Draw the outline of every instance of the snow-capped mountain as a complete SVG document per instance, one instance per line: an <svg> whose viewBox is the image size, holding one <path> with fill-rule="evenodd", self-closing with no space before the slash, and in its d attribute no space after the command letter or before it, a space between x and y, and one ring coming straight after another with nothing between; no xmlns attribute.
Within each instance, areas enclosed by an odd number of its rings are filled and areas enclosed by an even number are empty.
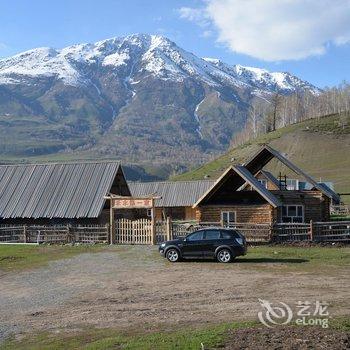
<svg viewBox="0 0 350 350"><path fill-rule="evenodd" d="M78 44L61 49L37 48L0 60L0 139L5 140L7 147L3 148L3 152L26 155L78 150L104 156L115 156L130 161L151 160L186 163L196 163L227 147L234 133L244 125L250 103L257 98L268 100L275 91L286 94L296 91L308 91L315 94L321 92L318 88L288 73L272 72L262 69L226 64L217 59L199 57L181 48L164 36L136 34L129 36L109 39L90 44ZM21 146L11 146L11 140L23 139Z"/></svg>
<svg viewBox="0 0 350 350"><path fill-rule="evenodd" d="M306 89L318 93L318 89L312 85L288 73L282 72L270 72L264 69L255 68L238 65L230 66L217 59L209 58L200 58L180 48L173 42L163 36L155 35L145 35L137 34L121 38L114 38L101 41L91 44L82 44L70 46L60 50L45 47L27 51L11 57L0 60L0 84L17 84L26 83L31 84L33 78L51 77L62 81L68 85L77 86L91 83L91 79L87 76L84 68L101 67L108 67L119 70L122 75L126 67L138 65L138 70L134 69L130 72L134 77L146 71L163 80L172 80L181 82L188 78L196 78L209 85L219 87L226 84L239 87L245 86L254 89L259 89L271 91L291 92L300 89Z"/></svg>

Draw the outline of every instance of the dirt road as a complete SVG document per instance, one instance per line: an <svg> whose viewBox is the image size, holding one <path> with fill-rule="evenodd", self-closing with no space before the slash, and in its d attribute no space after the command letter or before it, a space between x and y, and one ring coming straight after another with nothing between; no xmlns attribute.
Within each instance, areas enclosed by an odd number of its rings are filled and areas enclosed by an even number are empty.
<svg viewBox="0 0 350 350"><path fill-rule="evenodd" d="M214 262L187 262L172 264L159 257L155 247L134 246L90 254L82 254L70 259L51 262L49 266L17 273L12 272L0 274L0 335L2 339L9 334L40 330L75 329L84 326L111 327L118 329L155 329L160 327L171 328L188 324L199 324L255 319L260 308L258 298L295 304L299 300L324 300L331 303L330 312L332 316L349 314L349 295L350 277L346 267L339 267L326 273L304 272L300 269L288 272L283 266L283 262L268 263L252 261L248 264L238 261L227 265Z"/></svg>

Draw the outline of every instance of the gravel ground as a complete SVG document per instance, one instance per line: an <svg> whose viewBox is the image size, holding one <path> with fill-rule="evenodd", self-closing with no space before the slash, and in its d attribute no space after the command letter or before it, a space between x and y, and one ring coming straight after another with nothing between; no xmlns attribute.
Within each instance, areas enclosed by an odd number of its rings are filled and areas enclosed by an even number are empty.
<svg viewBox="0 0 350 350"><path fill-rule="evenodd" d="M213 262L187 262L172 264L159 257L154 247L133 246L114 251L78 255L73 258L52 262L46 267L18 273L8 273L0 275L0 340L13 333L18 334L33 331L64 329L76 329L83 326L112 327L118 329L155 329L159 326L173 328L178 326L255 319L260 308L258 298L295 304L299 300L325 300L331 303L330 312L332 316L349 314L349 296L350 276L345 268L334 269L334 273L313 275L300 272L291 272L287 274L281 269L271 269L271 264L258 263L248 266L238 262L226 265Z"/></svg>

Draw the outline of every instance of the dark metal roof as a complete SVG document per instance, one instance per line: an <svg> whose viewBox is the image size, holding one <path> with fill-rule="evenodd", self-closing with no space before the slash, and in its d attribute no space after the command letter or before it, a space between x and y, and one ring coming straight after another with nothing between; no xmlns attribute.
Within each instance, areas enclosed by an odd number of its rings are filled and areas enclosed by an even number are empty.
<svg viewBox="0 0 350 350"><path fill-rule="evenodd" d="M88 162L84 163L64 163L20 165L10 165L0 166L0 218L97 218L102 211L105 201L104 196L108 194L110 190L120 165L116 162Z"/></svg>
<svg viewBox="0 0 350 350"><path fill-rule="evenodd" d="M328 197L332 199L337 203L340 202L340 198L338 194L333 191L326 186L322 186L316 182L313 178L298 167L277 151L269 146L265 145L253 156L250 160L243 164L252 174L255 174L259 171L274 158L278 159L281 162L290 169L297 174L302 176L305 180L313 185L317 189Z"/></svg>
<svg viewBox="0 0 350 350"><path fill-rule="evenodd" d="M156 195L163 197L156 200L156 206L161 207L191 206L216 182L214 180L201 180L197 181L173 181L151 182L137 183L139 182L128 182L132 196L137 197L139 196Z"/></svg>
<svg viewBox="0 0 350 350"><path fill-rule="evenodd" d="M265 170L261 170L261 174L264 175L267 180L268 180L278 188L280 187L280 183L279 181L272 173Z"/></svg>
<svg viewBox="0 0 350 350"><path fill-rule="evenodd" d="M264 198L269 202L272 206L277 207L283 204L268 190L243 166L239 165L235 165L228 168L214 184L200 197L194 205L194 207L198 206L204 200L212 195L222 184L228 177L231 177L232 183L231 187L232 191L236 191L240 189L246 182L250 185Z"/></svg>
<svg viewBox="0 0 350 350"><path fill-rule="evenodd" d="M263 197L269 202L272 206L277 207L281 206L282 204L276 197L259 182L245 167L238 165L234 166L233 165L233 169L247 182Z"/></svg>

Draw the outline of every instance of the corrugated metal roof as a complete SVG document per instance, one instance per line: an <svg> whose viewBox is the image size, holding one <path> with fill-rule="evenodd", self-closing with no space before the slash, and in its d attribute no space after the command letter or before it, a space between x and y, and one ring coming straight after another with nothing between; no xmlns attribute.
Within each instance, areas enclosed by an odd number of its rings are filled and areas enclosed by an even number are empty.
<svg viewBox="0 0 350 350"><path fill-rule="evenodd" d="M95 218L99 216L105 202L104 196L108 194L112 185L120 165L116 162L88 162L84 163L65 163L18 165L0 165L0 218Z"/></svg>
<svg viewBox="0 0 350 350"><path fill-rule="evenodd" d="M198 181L173 181L151 182L137 183L139 182L128 182L132 196L136 197L139 196L144 196L154 194L163 197L156 200L156 206L162 207L191 206L216 182L213 180L200 180Z"/></svg>

